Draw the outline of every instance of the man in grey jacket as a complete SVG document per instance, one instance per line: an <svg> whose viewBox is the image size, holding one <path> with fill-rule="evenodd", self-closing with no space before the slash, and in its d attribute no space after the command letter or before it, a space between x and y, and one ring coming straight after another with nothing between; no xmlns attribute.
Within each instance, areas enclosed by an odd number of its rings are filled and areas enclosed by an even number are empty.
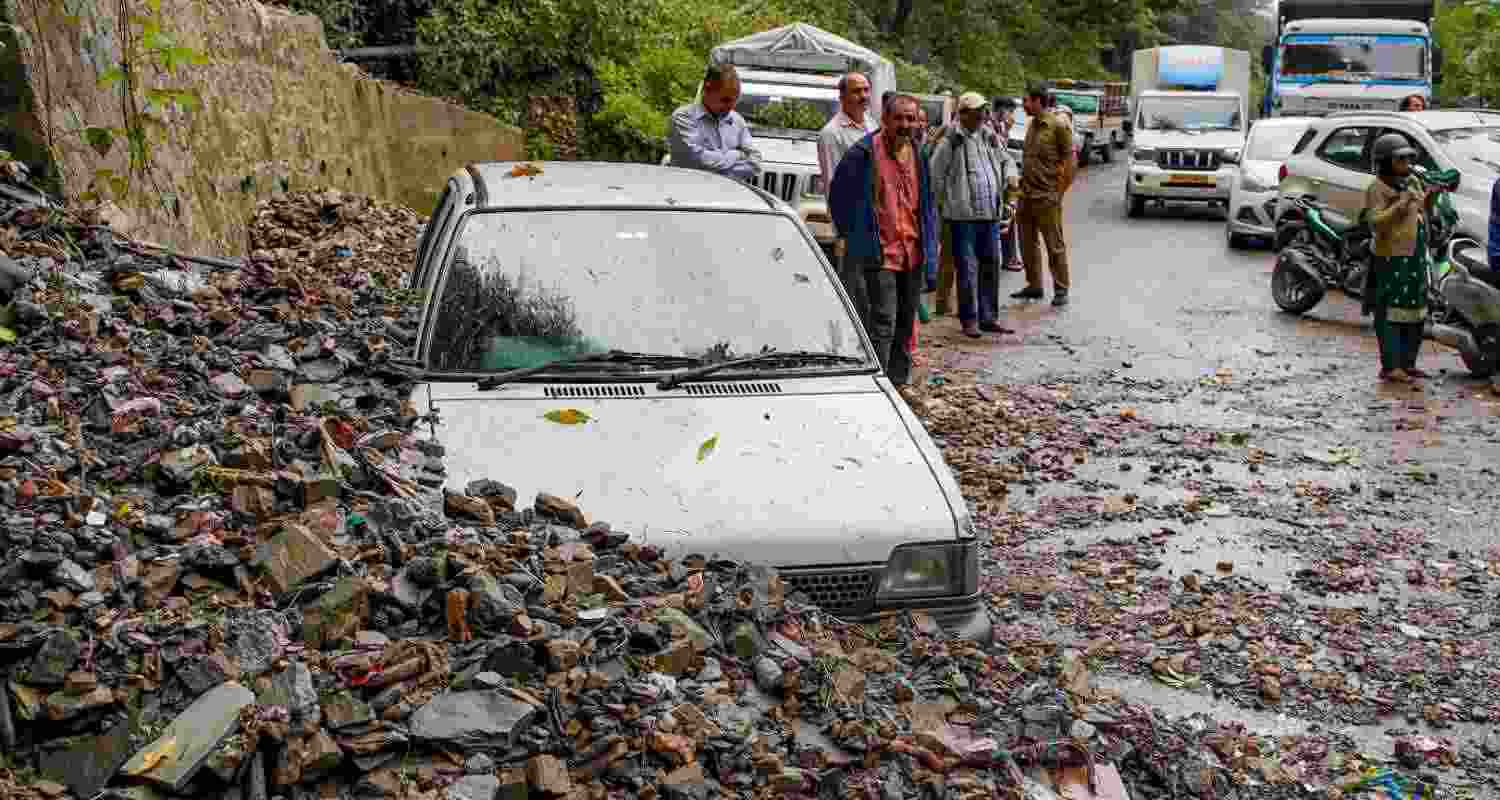
<svg viewBox="0 0 1500 800"><path fill-rule="evenodd" d="M1012 332L998 324L1000 255L998 241L1000 219L1013 216L1013 208L1007 204L1007 197L1020 175L1005 145L993 128L984 124L988 104L980 94L969 92L960 97L958 105L959 125L946 131L933 150L931 172L934 191L942 218L951 225L951 239L944 244L952 250L957 271L959 315L964 335L978 339L982 331L1000 333Z"/></svg>

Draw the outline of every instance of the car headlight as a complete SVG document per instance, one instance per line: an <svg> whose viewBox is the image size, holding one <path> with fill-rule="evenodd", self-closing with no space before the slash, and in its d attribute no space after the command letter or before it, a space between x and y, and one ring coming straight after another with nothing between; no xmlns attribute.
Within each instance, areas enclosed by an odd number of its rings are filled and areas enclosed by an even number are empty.
<svg viewBox="0 0 1500 800"><path fill-rule="evenodd" d="M1237 162L1241 154L1241 148L1227 148L1222 151L1226 161L1233 162Z"/></svg>
<svg viewBox="0 0 1500 800"><path fill-rule="evenodd" d="M1138 148L1133 151L1132 156L1133 161L1140 163L1154 163L1157 158L1157 154L1155 150L1151 148Z"/></svg>
<svg viewBox="0 0 1500 800"><path fill-rule="evenodd" d="M1240 176L1240 187L1243 191L1250 192L1263 192L1275 190L1278 187L1274 184L1263 184L1254 176L1247 172L1242 172Z"/></svg>
<svg viewBox="0 0 1500 800"><path fill-rule="evenodd" d="M884 570L877 596L879 602L941 596L962 596L972 594L978 590L978 554L976 542L969 541L903 545L894 550Z"/></svg>

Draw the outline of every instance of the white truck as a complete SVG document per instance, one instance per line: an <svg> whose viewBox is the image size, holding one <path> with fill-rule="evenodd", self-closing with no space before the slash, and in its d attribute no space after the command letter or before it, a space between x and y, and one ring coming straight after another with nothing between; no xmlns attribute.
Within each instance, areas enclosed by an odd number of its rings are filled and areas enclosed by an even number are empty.
<svg viewBox="0 0 1500 800"><path fill-rule="evenodd" d="M1131 81L1131 104L1134 140L1125 188L1126 211L1133 217L1143 214L1147 202L1205 202L1227 208L1241 150L1249 124L1250 82L1250 56L1246 51L1211 46L1179 45L1136 50L1134 54Z"/></svg>
<svg viewBox="0 0 1500 800"><path fill-rule="evenodd" d="M738 70L742 91L736 110L746 119L762 157L763 171L758 185L794 208L826 250L832 247L835 237L818 160L817 134L839 108L837 83L844 74L860 71L871 80L872 100L866 122L871 131L878 127L880 97L885 91L897 89L894 64L875 52L808 24L795 23L721 44L710 51L710 64L733 64ZM701 87L695 101L701 101Z"/></svg>

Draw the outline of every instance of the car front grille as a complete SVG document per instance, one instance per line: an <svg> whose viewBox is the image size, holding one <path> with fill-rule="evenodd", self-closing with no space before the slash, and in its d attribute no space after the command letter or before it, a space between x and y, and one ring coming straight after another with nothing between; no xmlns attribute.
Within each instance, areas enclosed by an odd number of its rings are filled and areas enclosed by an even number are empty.
<svg viewBox="0 0 1500 800"><path fill-rule="evenodd" d="M805 569L788 568L780 570L780 575L789 586L789 593L800 592L806 595L810 601L832 614L839 615L851 615L870 612L874 606L876 583L881 570L874 567L851 567L847 568Z"/></svg>
<svg viewBox="0 0 1500 800"><path fill-rule="evenodd" d="M1161 150L1158 154L1158 166L1163 169L1190 171L1216 171L1220 165L1220 152L1213 150Z"/></svg>
<svg viewBox="0 0 1500 800"><path fill-rule="evenodd" d="M791 203L798 194L797 175L792 173L782 173L766 171L761 175L759 184L761 188L787 202Z"/></svg>

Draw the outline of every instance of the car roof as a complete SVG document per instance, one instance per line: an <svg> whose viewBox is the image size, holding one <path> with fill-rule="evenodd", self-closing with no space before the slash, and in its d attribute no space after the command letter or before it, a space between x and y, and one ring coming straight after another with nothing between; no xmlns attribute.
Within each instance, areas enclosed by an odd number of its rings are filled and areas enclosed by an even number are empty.
<svg viewBox="0 0 1500 800"><path fill-rule="evenodd" d="M1252 123L1253 127L1306 127L1320 118L1308 116L1281 116L1279 117L1264 117L1257 119Z"/></svg>
<svg viewBox="0 0 1500 800"><path fill-rule="evenodd" d="M1414 112L1404 112L1392 110L1339 112L1327 115L1326 119L1344 121L1389 121L1395 119L1412 121L1431 131L1438 131L1465 128L1500 126L1500 111L1484 109L1465 110L1461 109L1448 109Z"/></svg>
<svg viewBox="0 0 1500 800"><path fill-rule="evenodd" d="M649 164L602 162L488 162L468 165L466 171L476 184L478 208L498 209L530 207L641 207L665 209L691 207L763 212L778 209L773 198L739 181L705 171ZM513 177L511 171L524 163L540 168L540 175Z"/></svg>

